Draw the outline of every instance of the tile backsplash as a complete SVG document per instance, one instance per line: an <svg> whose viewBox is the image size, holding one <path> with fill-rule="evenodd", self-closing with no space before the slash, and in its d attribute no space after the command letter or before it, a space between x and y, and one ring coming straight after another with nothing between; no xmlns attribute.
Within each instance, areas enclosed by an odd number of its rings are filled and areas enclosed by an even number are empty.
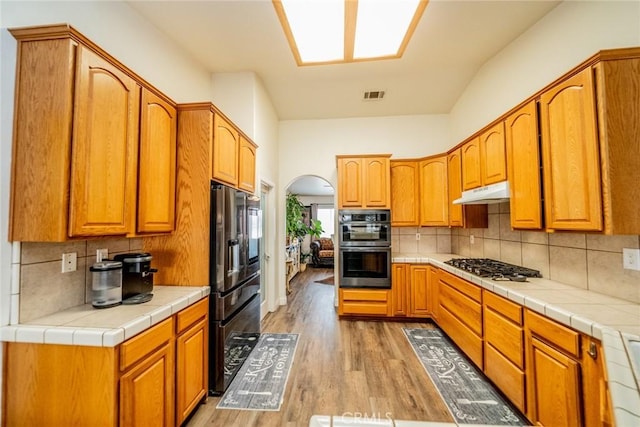
<svg viewBox="0 0 640 427"><path fill-rule="evenodd" d="M622 248L640 248L640 235L622 235L610 236L572 232L516 231L511 229L508 203L489 205L488 229L460 229L454 228L450 230L450 253L468 257L481 257L494 259L539 270L544 277L555 281L619 298L640 304L640 271L635 271L623 269ZM407 228L393 228L392 243L394 251L406 253L446 253L447 244L439 240L447 236L445 229ZM416 240L416 232L421 234L420 240ZM435 233L436 245L432 238Z"/></svg>
<svg viewBox="0 0 640 427"><path fill-rule="evenodd" d="M44 243L22 242L20 246L20 258L13 260L13 271L12 280L18 282L19 286L12 285L11 323L24 323L75 306L91 302L91 273L88 268L96 261L96 249L108 248L110 258L119 253L142 251L142 239L133 239L105 239L56 243ZM61 261L62 253L77 252L77 268L75 272L61 273Z"/></svg>

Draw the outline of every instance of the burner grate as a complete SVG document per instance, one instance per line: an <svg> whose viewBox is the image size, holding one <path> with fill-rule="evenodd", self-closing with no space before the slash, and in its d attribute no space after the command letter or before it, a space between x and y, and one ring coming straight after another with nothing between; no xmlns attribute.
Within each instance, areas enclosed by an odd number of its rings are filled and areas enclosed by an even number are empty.
<svg viewBox="0 0 640 427"><path fill-rule="evenodd" d="M540 271L507 263L491 259L483 258L454 258L444 263L469 272L478 276L497 280L501 279L505 280L526 281L526 277L531 277L542 278Z"/></svg>

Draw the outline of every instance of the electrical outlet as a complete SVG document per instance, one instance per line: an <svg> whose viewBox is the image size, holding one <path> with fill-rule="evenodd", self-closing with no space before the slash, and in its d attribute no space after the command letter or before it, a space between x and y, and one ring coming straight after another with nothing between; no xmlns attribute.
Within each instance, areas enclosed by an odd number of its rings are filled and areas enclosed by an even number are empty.
<svg viewBox="0 0 640 427"><path fill-rule="evenodd" d="M631 270L640 270L640 249L623 248L623 268Z"/></svg>
<svg viewBox="0 0 640 427"><path fill-rule="evenodd" d="M416 240L419 241L420 239L420 233L416 233Z"/></svg>
<svg viewBox="0 0 640 427"><path fill-rule="evenodd" d="M97 249L96 252L96 262L100 262L108 258L109 254L108 253L108 249L106 248L102 248L104 249Z"/></svg>
<svg viewBox="0 0 640 427"><path fill-rule="evenodd" d="M77 270L77 253L73 252L74 253L66 253L62 254L62 273L72 272Z"/></svg>
<svg viewBox="0 0 640 427"><path fill-rule="evenodd" d="M475 241L475 237L474 235L470 235L470 244L473 245Z"/></svg>

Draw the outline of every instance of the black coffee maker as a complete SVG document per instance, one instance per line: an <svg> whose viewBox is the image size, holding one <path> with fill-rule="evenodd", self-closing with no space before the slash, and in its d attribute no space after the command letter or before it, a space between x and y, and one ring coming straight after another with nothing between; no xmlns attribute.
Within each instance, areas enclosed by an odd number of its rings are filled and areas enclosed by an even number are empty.
<svg viewBox="0 0 640 427"><path fill-rule="evenodd" d="M150 253L127 253L114 255L114 261L119 261L123 263L122 274L122 304L135 304L149 301L153 296L153 274L158 270L151 268L151 263L152 257Z"/></svg>

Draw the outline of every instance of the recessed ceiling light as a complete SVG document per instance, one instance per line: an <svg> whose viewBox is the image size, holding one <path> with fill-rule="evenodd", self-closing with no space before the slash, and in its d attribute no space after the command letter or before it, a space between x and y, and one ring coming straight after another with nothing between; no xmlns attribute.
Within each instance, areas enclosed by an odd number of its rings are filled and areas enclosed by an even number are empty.
<svg viewBox="0 0 640 427"><path fill-rule="evenodd" d="M367 60L400 58L404 52L411 36L427 5L428 0L272 0L274 7L298 65L313 65L363 61Z"/></svg>

